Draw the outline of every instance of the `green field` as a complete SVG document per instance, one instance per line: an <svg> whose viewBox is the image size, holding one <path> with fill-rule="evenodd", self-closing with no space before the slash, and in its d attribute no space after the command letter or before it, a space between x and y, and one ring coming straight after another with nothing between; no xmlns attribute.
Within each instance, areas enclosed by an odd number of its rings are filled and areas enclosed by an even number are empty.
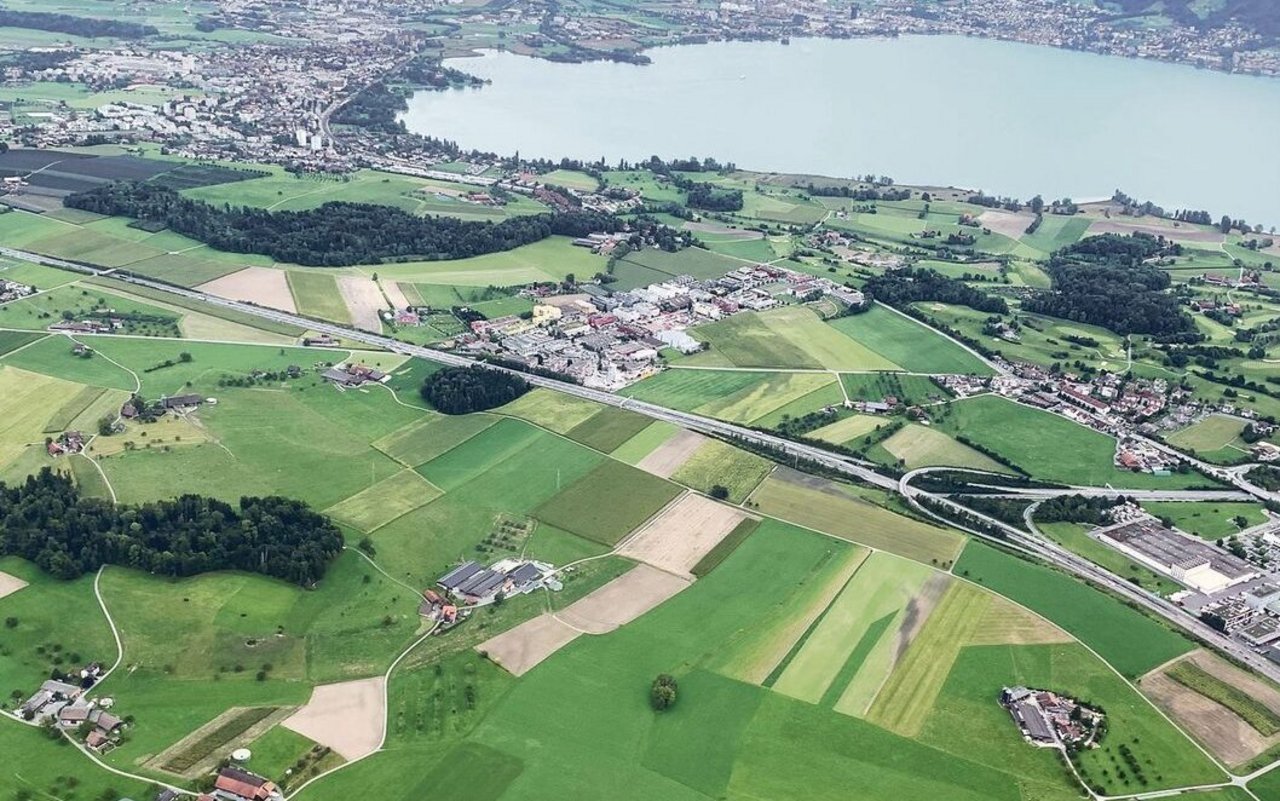
<svg viewBox="0 0 1280 801"><path fill-rule="evenodd" d="M1246 529L1266 522L1268 518L1259 504L1244 502L1146 502L1141 505L1146 511L1162 519L1166 518L1177 528L1205 539L1216 540L1233 535L1242 530L1236 518L1242 518Z"/></svg>
<svg viewBox="0 0 1280 801"><path fill-rule="evenodd" d="M374 442L373 446L397 461L407 466L416 468L459 445L485 429L499 422L500 417L487 415L430 415L411 423Z"/></svg>
<svg viewBox="0 0 1280 801"><path fill-rule="evenodd" d="M404 470L365 489L326 510L327 514L336 520L360 531L368 533L433 500L441 495L441 491L412 470Z"/></svg>
<svg viewBox="0 0 1280 801"><path fill-rule="evenodd" d="M861 499L843 486L822 480L802 478L787 480L776 473L764 481L752 496L752 507L766 514L838 537L925 563L947 567L955 560L966 540L958 533L900 515Z"/></svg>
<svg viewBox="0 0 1280 801"><path fill-rule="evenodd" d="M875 306L864 313L837 318L829 323L835 329L880 355L887 361L907 371L926 373L961 373L990 374L992 370L978 358L951 341L909 318L891 309Z"/></svg>
<svg viewBox="0 0 1280 801"><path fill-rule="evenodd" d="M572 428L565 434L570 438L590 448L606 453L611 453L645 429L653 422L651 418L616 407L603 407L598 412Z"/></svg>
<svg viewBox="0 0 1280 801"><path fill-rule="evenodd" d="M962 436L1000 454L1039 479L1085 486L1100 486L1108 484L1119 487L1172 489L1206 485L1209 480L1194 474L1175 474L1163 477L1125 471L1114 466L1115 440L1109 436L1054 414L1018 404L996 396L981 396L953 402L938 422L938 427L949 434Z"/></svg>
<svg viewBox="0 0 1280 801"><path fill-rule="evenodd" d="M287 275L289 287L297 309L301 314L347 324L351 323L351 315L341 294L334 276L318 272L287 271Z"/></svg>
<svg viewBox="0 0 1280 801"><path fill-rule="evenodd" d="M1062 573L1031 563L976 542L970 542L956 564L955 573L977 582L1035 611L1062 627L1094 650L1124 675L1134 678L1171 659L1192 650L1192 643L1161 624Z"/></svg>
<svg viewBox="0 0 1280 801"><path fill-rule="evenodd" d="M567 434L599 413L604 408L595 403L564 393L542 388L537 388L495 411L519 418L559 434Z"/></svg>
<svg viewBox="0 0 1280 801"><path fill-rule="evenodd" d="M20 348L25 347L43 338L44 334L39 332L11 331L0 331L0 357Z"/></svg>
<svg viewBox="0 0 1280 801"><path fill-rule="evenodd" d="M835 422L809 432L808 437L839 445L852 444L877 430L883 425L889 424L884 419L869 415L852 415L841 419Z"/></svg>
<svg viewBox="0 0 1280 801"><path fill-rule="evenodd" d="M1244 419L1221 414L1212 414L1187 427L1170 434L1165 438L1169 444L1211 462L1218 463L1231 463L1246 460L1249 456L1248 447L1239 436L1248 423Z"/></svg>
<svg viewBox="0 0 1280 801"><path fill-rule="evenodd" d="M879 443L880 447L907 469L929 466L951 466L1006 473L1010 470L987 456L957 441L936 429L915 424L909 424Z"/></svg>
<svg viewBox="0 0 1280 801"><path fill-rule="evenodd" d="M727 358L733 367L756 368L858 370L899 370L899 365L825 323L810 309L804 306L789 306L758 313L750 312L733 315L723 320L694 328L691 333L709 345L711 354ZM924 337L932 337L927 331L920 329Z"/></svg>
<svg viewBox="0 0 1280 801"><path fill-rule="evenodd" d="M887 630L897 627L891 625L932 573L929 569L917 563L882 553L873 553L861 566L788 659L772 685L774 690L813 704L823 700L828 708L840 699L837 709L844 711L857 702L846 702L842 695L859 695L859 689L869 687L872 693L886 678L889 665L884 657L891 657L891 649L877 648ZM886 616L889 620L878 628L880 637L866 638ZM879 658L867 659L877 649Z"/></svg>
<svg viewBox="0 0 1280 801"><path fill-rule="evenodd" d="M629 464L636 464L669 440L681 430L673 424L662 421L656 421L651 423L646 427L616 448L611 454L614 458Z"/></svg>
<svg viewBox="0 0 1280 801"><path fill-rule="evenodd" d="M601 544L612 546L675 498L681 492L678 486L618 461L606 460L594 470L573 483L534 511L534 515L543 522Z"/></svg>
<svg viewBox="0 0 1280 801"><path fill-rule="evenodd" d="M728 490L727 500L733 503L742 503L773 468L773 464L761 457L718 440L711 439L699 446L671 477L674 481L684 484L702 492L709 493L714 486L720 486Z"/></svg>

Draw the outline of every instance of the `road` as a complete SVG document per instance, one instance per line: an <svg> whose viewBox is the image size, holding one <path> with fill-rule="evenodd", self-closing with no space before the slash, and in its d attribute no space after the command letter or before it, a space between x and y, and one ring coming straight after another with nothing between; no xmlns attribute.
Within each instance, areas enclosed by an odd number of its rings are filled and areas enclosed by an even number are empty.
<svg viewBox="0 0 1280 801"><path fill-rule="evenodd" d="M1207 642L1279 683L1280 667L1211 628L1178 607L1080 557L1045 538L1038 537L913 486L910 481L924 471L913 471L899 480L877 472L872 463L722 421L645 402L551 378L515 372L532 385L564 393L606 405L623 408L705 434L727 437L777 449L781 453L812 462L867 484L904 496L920 512L935 519L939 516L922 506L919 499L927 498L982 520L1004 536L968 529L972 535L993 540L1039 558L1066 571L1109 590L1193 636ZM448 366L478 366L510 372L514 372L465 357L399 341L380 334L308 318L299 315L208 295L201 292L1 246L0 255L92 275L109 276L118 280L222 307ZM1187 500L1227 497L1222 493L1199 491L1157 491L1150 499ZM1140 496L1137 491L1079 487L1065 492ZM1252 486L1240 479L1239 490L1255 497L1272 497L1271 493L1250 492ZM1020 497L1043 497L1040 490L1009 490Z"/></svg>

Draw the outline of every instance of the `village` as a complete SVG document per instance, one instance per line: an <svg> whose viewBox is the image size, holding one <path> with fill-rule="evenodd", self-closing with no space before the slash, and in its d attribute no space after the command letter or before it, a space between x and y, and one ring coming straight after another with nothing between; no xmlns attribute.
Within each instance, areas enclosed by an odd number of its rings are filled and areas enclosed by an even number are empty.
<svg viewBox="0 0 1280 801"><path fill-rule="evenodd" d="M470 321L468 332L442 345L460 353L498 358L525 367L555 372L589 387L616 390L647 377L662 369L661 350L669 348L688 355L706 347L687 330L741 312L766 310L786 303L809 302L828 297L843 310L860 307L867 301L863 293L831 281L775 265L760 264L736 269L715 280L700 280L688 275L624 292L610 291L608 285L580 284L575 292L562 294L542 288L524 290L536 300L531 314ZM611 241L603 235L582 241L583 246L598 246Z"/></svg>

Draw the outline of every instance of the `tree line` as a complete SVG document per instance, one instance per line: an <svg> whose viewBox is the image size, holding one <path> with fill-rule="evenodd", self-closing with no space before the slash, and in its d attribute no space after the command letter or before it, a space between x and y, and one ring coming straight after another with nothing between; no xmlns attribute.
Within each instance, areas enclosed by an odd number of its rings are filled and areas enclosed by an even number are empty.
<svg viewBox="0 0 1280 801"><path fill-rule="evenodd" d="M227 252L265 254L278 261L313 266L342 266L389 261L458 259L517 248L556 235L582 237L594 232L620 232L628 225L616 216L589 210L514 217L497 223L464 221L449 217L418 217L393 207L366 203L332 202L306 211L273 211L249 207L217 206L184 197L172 188L137 182L107 184L65 198L66 206L108 216L124 216L162 224L174 231ZM658 222L638 221L637 237L663 228Z"/></svg>
<svg viewBox="0 0 1280 801"><path fill-rule="evenodd" d="M159 31L155 26L112 19L75 16L61 13L21 11L0 8L0 27L12 27L39 30L91 38L100 37L111 37L125 39L134 39L157 35Z"/></svg>
<svg viewBox="0 0 1280 801"><path fill-rule="evenodd" d="M1026 311L1099 326L1123 335L1132 334L1168 335L1195 331L1194 322L1182 308L1179 299L1166 291L1170 285L1170 275L1145 261L1156 257L1180 255L1181 246L1143 233L1129 235L1107 234L1086 239L1055 252L1046 266L1054 284L1051 291L1038 293L1023 302Z"/></svg>
<svg viewBox="0 0 1280 801"><path fill-rule="evenodd" d="M278 497L242 497L237 507L213 498L189 494L170 500L134 505L116 505L100 499L82 497L70 478L45 468L14 487L0 483L0 554L25 557L55 577L69 580L109 564L170 576L188 576L214 570L245 570L307 586L319 580L343 546L342 534L330 521L299 501Z"/></svg>
<svg viewBox="0 0 1280 801"><path fill-rule="evenodd" d="M986 294L964 283L927 268L905 268L888 272L868 278L862 289L873 298L892 306L899 307L918 301L929 301L967 306L978 311L994 314L1004 314L1008 312L1008 306L1004 299Z"/></svg>

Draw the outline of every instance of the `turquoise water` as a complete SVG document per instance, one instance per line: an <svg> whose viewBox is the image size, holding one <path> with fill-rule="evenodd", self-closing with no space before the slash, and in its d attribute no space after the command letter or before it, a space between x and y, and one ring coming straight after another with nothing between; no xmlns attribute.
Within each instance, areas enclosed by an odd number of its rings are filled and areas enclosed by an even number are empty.
<svg viewBox="0 0 1280 801"><path fill-rule="evenodd" d="M709 155L751 169L847 176L876 173L904 182L977 187L996 194L1097 199L1118 188L1171 209L1189 207L1280 226L1280 80L1228 75L1181 66L964 37L909 37L883 40L800 40L786 46L776 43L721 43L653 49L648 67L612 63L560 64L501 53L451 61L452 65L493 81L486 88L417 93L403 119L413 131L455 140L467 148L529 156L628 159Z"/></svg>

